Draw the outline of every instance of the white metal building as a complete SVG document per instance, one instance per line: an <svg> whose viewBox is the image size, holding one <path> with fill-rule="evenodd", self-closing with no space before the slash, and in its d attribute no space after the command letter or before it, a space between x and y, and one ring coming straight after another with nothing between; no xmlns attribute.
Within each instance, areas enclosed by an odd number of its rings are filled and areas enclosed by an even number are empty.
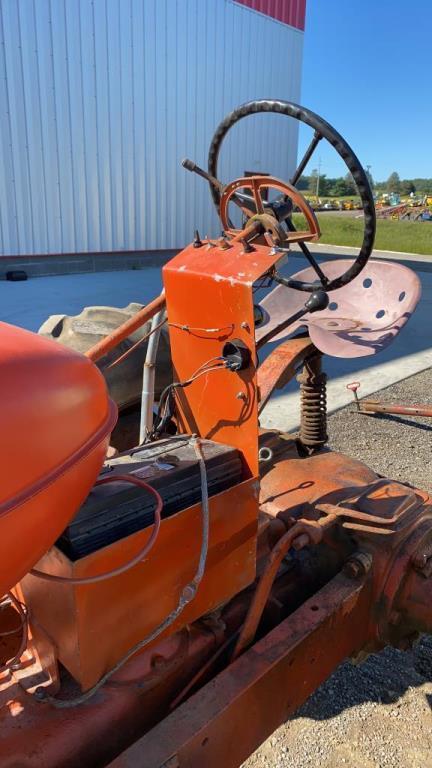
<svg viewBox="0 0 432 768"><path fill-rule="evenodd" d="M0 11L0 253L4 255L95 252L176 248L191 240L195 227L203 234L217 227L206 183L183 170L179 163L185 155L206 168L208 147L216 124L233 108L252 98L279 98L299 101L300 91L305 0L1 0ZM297 149L296 122L278 116L258 115L236 125L222 152L220 177L225 182L248 170L270 171L286 179L295 164Z"/></svg>

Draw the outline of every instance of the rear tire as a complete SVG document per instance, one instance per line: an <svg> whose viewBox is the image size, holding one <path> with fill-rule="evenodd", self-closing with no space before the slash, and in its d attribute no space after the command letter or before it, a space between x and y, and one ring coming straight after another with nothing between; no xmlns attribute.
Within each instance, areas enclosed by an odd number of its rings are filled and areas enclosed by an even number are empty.
<svg viewBox="0 0 432 768"><path fill-rule="evenodd" d="M119 408L119 421L112 435L112 444L121 451L138 444L139 423L143 368L147 347L147 341L143 342L123 361L111 368L106 368L150 331L150 322L148 322L122 342L113 350L96 363L105 377L109 393ZM52 338L68 347L83 353L139 311L144 306L135 302L123 308L104 306L85 307L78 316L58 315L51 315L40 327L39 334ZM157 401L160 394L165 387L172 382L172 369L168 330L164 327L161 332L156 363L155 397Z"/></svg>

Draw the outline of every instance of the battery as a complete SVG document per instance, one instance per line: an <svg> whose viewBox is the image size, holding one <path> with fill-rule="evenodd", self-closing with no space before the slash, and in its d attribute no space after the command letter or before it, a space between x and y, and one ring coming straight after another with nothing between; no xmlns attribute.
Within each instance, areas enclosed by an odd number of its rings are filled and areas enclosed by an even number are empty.
<svg viewBox="0 0 432 768"><path fill-rule="evenodd" d="M74 561L148 526L153 524L155 501L152 495L136 485L119 481L93 487L88 497L56 543L58 548ZM99 477L129 474L144 480L159 492L163 501L162 519L178 513L201 500L201 480L199 462L189 436L169 438L141 446L106 462ZM212 496L242 481L243 471L241 456L237 449L208 440L200 440L206 467L208 495Z"/></svg>

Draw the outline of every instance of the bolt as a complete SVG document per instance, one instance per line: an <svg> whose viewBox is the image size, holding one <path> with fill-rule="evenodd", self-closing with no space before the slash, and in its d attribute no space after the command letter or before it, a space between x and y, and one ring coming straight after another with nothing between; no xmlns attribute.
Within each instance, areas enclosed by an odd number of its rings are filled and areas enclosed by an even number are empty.
<svg viewBox="0 0 432 768"><path fill-rule="evenodd" d="M344 565L343 570L344 574L350 578L356 579L356 578L360 577L361 573L361 566L353 559L349 559Z"/></svg>
<svg viewBox="0 0 432 768"><path fill-rule="evenodd" d="M243 246L243 253L250 253L255 251L255 248L244 238L242 238L241 241L240 241Z"/></svg>
<svg viewBox="0 0 432 768"><path fill-rule="evenodd" d="M246 395L244 392L240 391L236 393L236 398L243 401L246 401Z"/></svg>
<svg viewBox="0 0 432 768"><path fill-rule="evenodd" d="M41 702L45 700L46 698L47 693L44 687L40 686L35 689L34 694L35 699Z"/></svg>
<svg viewBox="0 0 432 768"><path fill-rule="evenodd" d="M203 244L200 238L199 231L197 230L195 230L195 234L193 244L194 247L197 248L201 247Z"/></svg>
<svg viewBox="0 0 432 768"><path fill-rule="evenodd" d="M360 551L348 559L343 568L344 574L350 578L356 579L362 577L370 570L372 563L372 556L366 552Z"/></svg>
<svg viewBox="0 0 432 768"><path fill-rule="evenodd" d="M249 332L250 330L250 325L245 321L244 320L241 324L241 328Z"/></svg>

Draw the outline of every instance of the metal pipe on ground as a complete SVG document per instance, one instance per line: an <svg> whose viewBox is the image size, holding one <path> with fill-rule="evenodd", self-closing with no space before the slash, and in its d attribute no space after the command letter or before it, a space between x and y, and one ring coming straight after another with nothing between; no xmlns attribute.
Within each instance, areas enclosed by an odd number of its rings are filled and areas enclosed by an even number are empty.
<svg viewBox="0 0 432 768"><path fill-rule="evenodd" d="M357 391L360 387L360 382L357 381L347 384L347 389L351 390L353 393L357 411L361 413L386 413L398 415L421 416L432 417L432 404L411 404L386 403L378 400L359 400Z"/></svg>

